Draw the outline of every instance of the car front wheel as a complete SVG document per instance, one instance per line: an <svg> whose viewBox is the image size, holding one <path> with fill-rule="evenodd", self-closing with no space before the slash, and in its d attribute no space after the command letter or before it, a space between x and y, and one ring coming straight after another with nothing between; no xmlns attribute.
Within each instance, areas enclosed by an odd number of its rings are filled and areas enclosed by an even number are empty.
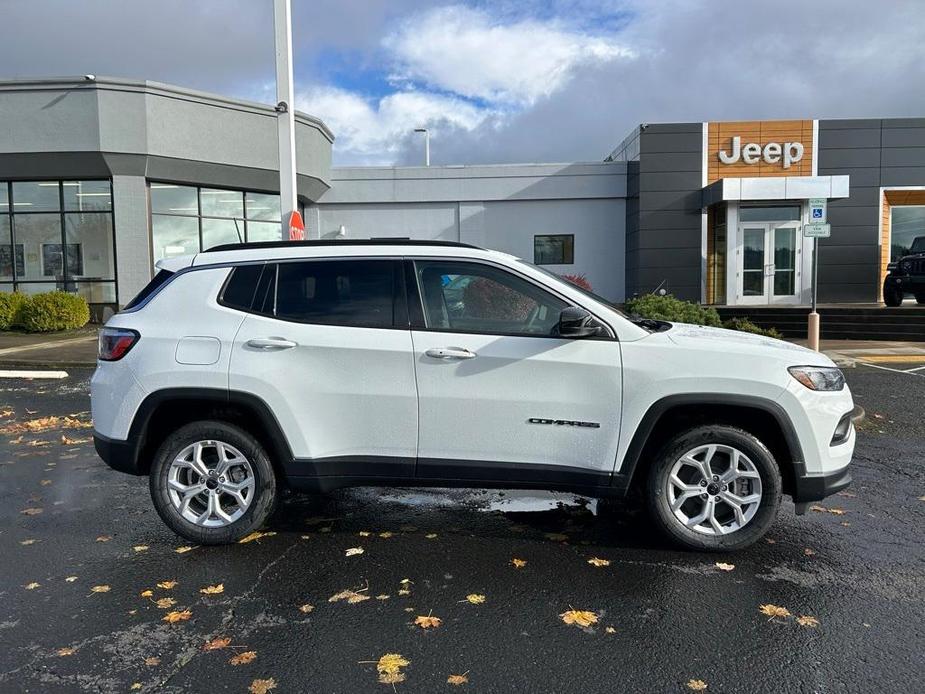
<svg viewBox="0 0 925 694"><path fill-rule="evenodd" d="M647 495L651 515L659 529L671 540L684 548L705 551L730 551L747 547L763 536L775 520L781 501L781 475L773 456L764 444L748 432L728 425L708 425L677 434L661 449L649 471Z"/></svg>
<svg viewBox="0 0 925 694"><path fill-rule="evenodd" d="M166 524L179 535L198 544L223 544L237 541L262 526L275 508L277 492L276 480L269 458L257 440L239 427L220 421L202 421L185 425L168 435L155 456L149 479L151 496L158 513Z"/></svg>

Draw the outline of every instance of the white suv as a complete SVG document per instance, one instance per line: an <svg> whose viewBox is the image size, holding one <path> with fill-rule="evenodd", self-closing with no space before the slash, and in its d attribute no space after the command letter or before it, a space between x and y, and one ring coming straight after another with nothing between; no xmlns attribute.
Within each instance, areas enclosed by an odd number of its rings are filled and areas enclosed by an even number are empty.
<svg viewBox="0 0 925 694"><path fill-rule="evenodd" d="M113 469L149 477L153 503L166 524L183 537L204 544L232 542L261 526L272 513L280 486L321 492L347 486L428 486L565 490L600 498L642 494L658 527L682 546L704 550L741 549L762 536L774 521L784 492L794 498L797 511L849 485L856 411L842 374L826 356L784 342L726 330L629 318L602 299L513 256L460 244L395 240L237 244L160 262L154 280L101 330L98 367L91 382L96 451Z"/></svg>

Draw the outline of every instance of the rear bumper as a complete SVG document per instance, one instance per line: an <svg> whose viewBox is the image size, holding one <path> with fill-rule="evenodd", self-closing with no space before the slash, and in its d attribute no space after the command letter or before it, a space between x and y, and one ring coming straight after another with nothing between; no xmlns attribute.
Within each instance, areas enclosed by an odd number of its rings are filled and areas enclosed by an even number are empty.
<svg viewBox="0 0 925 694"><path fill-rule="evenodd" d="M108 466L118 471L135 475L141 475L146 474L138 468L138 458L136 448L127 441L111 439L98 433L93 433L94 445L97 453Z"/></svg>

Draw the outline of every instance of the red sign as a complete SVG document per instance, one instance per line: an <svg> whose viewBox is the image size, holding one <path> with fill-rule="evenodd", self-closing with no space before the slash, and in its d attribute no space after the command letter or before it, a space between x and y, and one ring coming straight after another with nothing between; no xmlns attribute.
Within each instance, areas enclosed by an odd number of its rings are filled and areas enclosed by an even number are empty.
<svg viewBox="0 0 925 694"><path fill-rule="evenodd" d="M298 210L291 212L289 220L289 240L304 240L304 228L305 230L304 222Z"/></svg>

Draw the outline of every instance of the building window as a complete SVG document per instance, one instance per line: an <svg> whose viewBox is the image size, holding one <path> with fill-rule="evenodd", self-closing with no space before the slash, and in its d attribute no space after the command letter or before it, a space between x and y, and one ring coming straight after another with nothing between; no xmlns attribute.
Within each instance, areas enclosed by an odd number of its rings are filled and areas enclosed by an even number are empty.
<svg viewBox="0 0 925 694"><path fill-rule="evenodd" d="M66 181L0 182L0 290L33 293L61 290L78 293L92 303L107 304L116 302L115 262L111 182L107 180Z"/></svg>
<svg viewBox="0 0 925 694"><path fill-rule="evenodd" d="M909 205L898 205L891 208L890 260L893 263L909 253L914 239L918 237L925 237L925 206Z"/></svg>
<svg viewBox="0 0 925 694"><path fill-rule="evenodd" d="M534 264L539 265L565 265L574 263L574 235L540 235L534 236Z"/></svg>
<svg viewBox="0 0 925 694"><path fill-rule="evenodd" d="M194 253L227 243L282 240L279 195L213 188L200 188L164 182L150 182L151 226L154 260Z"/></svg>

